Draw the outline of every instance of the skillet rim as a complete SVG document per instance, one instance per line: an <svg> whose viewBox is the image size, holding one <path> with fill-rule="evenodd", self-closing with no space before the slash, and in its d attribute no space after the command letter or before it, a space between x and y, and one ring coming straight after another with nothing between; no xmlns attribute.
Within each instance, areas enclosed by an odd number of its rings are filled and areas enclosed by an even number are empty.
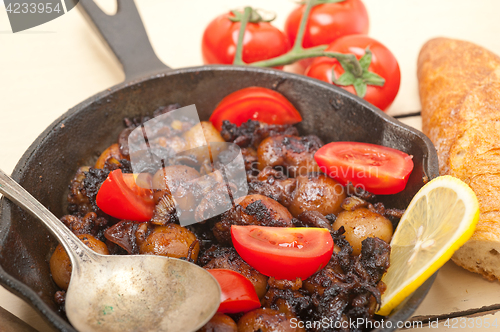
<svg viewBox="0 0 500 332"><path fill-rule="evenodd" d="M270 68L264 68L245 66L223 65L206 65L175 69L167 69L153 75L149 75L119 83L93 95L69 109L51 123L33 142L23 154L16 165L12 173L12 178L18 182L26 166L32 155L36 154L42 144L52 131L73 116L92 104L109 96L122 89L154 79L180 74L197 73L204 71L224 72L229 71L238 71L244 73L249 71L259 73L273 73L277 78L298 80L332 90L343 98L350 99L373 112L391 126L399 127L410 132L422 140L426 147L427 154L422 161L424 173L430 180L439 175L437 153L434 146L428 137L420 131L403 123L382 111L366 101L334 85L306 76ZM11 276L0 265L0 284L34 308L49 325L61 331L76 331L68 322L54 312L30 287ZM396 312L392 313L386 321L407 320L426 296L438 272L436 272L398 307ZM10 223L10 212L9 207L14 204L6 204L3 196L0 202L0 224L5 222ZM380 331L391 331L395 329L374 329L373 332ZM0 242L7 234L0 234Z"/></svg>

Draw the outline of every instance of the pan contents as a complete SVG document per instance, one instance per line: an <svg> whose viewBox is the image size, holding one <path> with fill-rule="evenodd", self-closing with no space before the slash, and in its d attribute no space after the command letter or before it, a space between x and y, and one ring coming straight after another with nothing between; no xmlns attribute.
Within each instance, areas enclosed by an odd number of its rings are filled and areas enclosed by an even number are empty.
<svg viewBox="0 0 500 332"><path fill-rule="evenodd" d="M125 126L115 142L101 154L94 165L80 167L69 185L68 214L61 218L64 224L96 252L107 254L152 254L185 259L210 270L221 286L222 296L219 312L201 331L329 331L331 326L317 323L327 321L333 324L374 320L386 285L380 280L389 267L390 248L393 226L405 212L385 207L375 195L363 189L364 182L355 183L332 177L316 161L318 152L327 146L315 135L301 136L293 124L281 122L283 113L291 114L300 121L300 115L293 106L276 102L285 97L275 92L271 95L263 88L255 88L256 94L243 94L245 107L233 101L230 112L223 107L228 98L223 100L210 120L197 123L176 120L149 133L149 143L161 146L169 157L158 171L150 169L145 164L141 173L133 173L128 138L134 129L151 119L178 109L181 105L175 104L157 109L152 116L124 120ZM230 143L242 153L249 194L235 200L231 208L220 215L204 218L222 198L227 190L239 185L231 182L222 185L214 179L213 164L200 161L196 148L200 131L208 143ZM50 261L51 274L61 290L55 294L55 300L64 311L64 297L71 275L71 265L62 247L58 245ZM257 103L253 106L248 102L262 97L275 106L273 116L254 120ZM232 153L231 149L220 151L210 145L210 159L215 164ZM196 222L186 227L179 225L179 216L176 210L180 209ZM354 331L366 330L363 324L350 329ZM203 186L190 180L203 178ZM228 114L232 121L228 121L223 114Z"/></svg>

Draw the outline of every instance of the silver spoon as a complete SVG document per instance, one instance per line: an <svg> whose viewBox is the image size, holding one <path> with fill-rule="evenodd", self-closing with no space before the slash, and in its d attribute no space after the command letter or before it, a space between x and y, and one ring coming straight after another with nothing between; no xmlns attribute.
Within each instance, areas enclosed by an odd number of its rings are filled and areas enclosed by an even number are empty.
<svg viewBox="0 0 500 332"><path fill-rule="evenodd" d="M140 255L103 255L93 252L70 231L46 208L10 177L0 169L0 192L21 207L43 222L48 229L52 232L63 246L71 259L72 267L72 276L66 295L66 313L71 324L79 331L104 331L108 332L141 331L194 331L200 328L215 314L220 302L220 287L210 273L198 266L183 260L158 256Z"/></svg>

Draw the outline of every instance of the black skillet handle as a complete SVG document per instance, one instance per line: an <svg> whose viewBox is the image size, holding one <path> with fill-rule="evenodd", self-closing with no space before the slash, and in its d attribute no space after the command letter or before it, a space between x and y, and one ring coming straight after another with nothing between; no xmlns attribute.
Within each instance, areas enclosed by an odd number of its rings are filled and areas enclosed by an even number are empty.
<svg viewBox="0 0 500 332"><path fill-rule="evenodd" d="M159 60L152 47L136 6L133 0L117 0L117 10L116 14L112 16L108 15L101 10L93 0L79 0L79 6L80 10L88 20L95 26L118 59L122 65L127 81L147 75L169 70L170 68Z"/></svg>

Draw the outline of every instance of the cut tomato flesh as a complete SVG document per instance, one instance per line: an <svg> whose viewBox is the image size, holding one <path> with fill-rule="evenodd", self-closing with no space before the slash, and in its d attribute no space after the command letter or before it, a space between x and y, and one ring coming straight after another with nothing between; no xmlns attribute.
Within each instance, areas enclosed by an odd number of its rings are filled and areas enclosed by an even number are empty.
<svg viewBox="0 0 500 332"><path fill-rule="evenodd" d="M253 120L263 122L269 124L293 124L302 121L302 117L295 107L282 95L276 91L260 87L248 87L232 93L224 98L217 106L210 118L213 125L220 131L224 120L227 120L238 126L249 120Z"/></svg>
<svg viewBox="0 0 500 332"><path fill-rule="evenodd" d="M402 191L406 186L414 165L411 156L401 151L387 147L373 144L356 142L333 142L325 145L316 152L314 157L323 172L345 185L350 182L356 187L360 187L376 195L394 194Z"/></svg>
<svg viewBox="0 0 500 332"><path fill-rule="evenodd" d="M324 267L330 259L333 251L333 240L328 230L323 228L293 228L232 225L231 232L234 247L243 259L262 274L280 279L293 280L297 278L305 279Z"/></svg>
<svg viewBox="0 0 500 332"><path fill-rule="evenodd" d="M96 198L96 202L99 208L107 214L115 218L143 222L148 221L152 218L155 206L151 190L139 187L135 182L133 174L125 174L119 169L111 172L106 180L102 184L99 190Z"/></svg>
<svg viewBox="0 0 500 332"><path fill-rule="evenodd" d="M218 282L221 288L221 302L217 312L226 313L233 313L246 312L260 307L261 305L253 284L244 276L237 272L226 269L209 269L208 272L212 274Z"/></svg>

